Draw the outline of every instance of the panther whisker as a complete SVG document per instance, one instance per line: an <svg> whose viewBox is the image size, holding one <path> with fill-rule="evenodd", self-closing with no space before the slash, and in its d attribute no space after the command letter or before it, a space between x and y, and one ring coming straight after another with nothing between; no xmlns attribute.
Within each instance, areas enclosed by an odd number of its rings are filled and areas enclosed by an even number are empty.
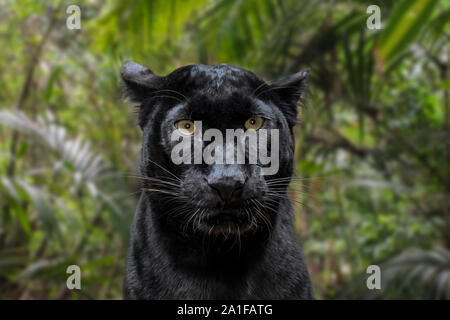
<svg viewBox="0 0 450 320"><path fill-rule="evenodd" d="M181 186L172 184L167 182L161 181L157 181L153 180L155 181L148 181L142 186L147 187L158 186L166 188L166 189L176 191L181 190Z"/></svg>
<svg viewBox="0 0 450 320"><path fill-rule="evenodd" d="M152 96L149 98L170 98L175 99L180 102L184 102L184 101L176 97L168 95L155 95L157 96Z"/></svg>
<svg viewBox="0 0 450 320"><path fill-rule="evenodd" d="M285 89L298 89L298 87L294 86L269 86L269 88L257 94L256 97L257 98L262 94L263 94L269 91ZM290 95L295 96L300 96L303 94L297 94L293 93Z"/></svg>
<svg viewBox="0 0 450 320"><path fill-rule="evenodd" d="M266 208L270 209L276 213L276 210L272 208L265 204L262 204L259 200L255 199L254 199L259 205L261 208ZM267 211L266 213L268 214Z"/></svg>
<svg viewBox="0 0 450 320"><path fill-rule="evenodd" d="M160 179L152 177L138 176L129 176L131 177L140 179L145 181L150 180L148 181L153 181L162 183L176 187L181 187L181 184L178 183L178 184L168 181L167 181Z"/></svg>
<svg viewBox="0 0 450 320"><path fill-rule="evenodd" d="M194 232L198 229L198 225L199 226L204 214L207 209L203 208L201 212L198 214L196 214L196 216L193 222L193 230Z"/></svg>
<svg viewBox="0 0 450 320"><path fill-rule="evenodd" d="M280 199L283 199L296 203L301 207L310 209L311 210L316 210L315 208L311 207L311 205L307 203L287 197L288 198L284 197ZM280 200L278 197L273 197L277 199L274 199L269 197L264 200L267 202L276 205L278 204Z"/></svg>
<svg viewBox="0 0 450 320"><path fill-rule="evenodd" d="M182 228L184 234L185 233L186 233L188 225L197 213L199 210L203 210L206 208L202 208L200 205L205 202L203 200L199 200L195 206L193 207L196 208L197 208L197 210L189 215ZM187 208L185 212L183 213L190 212L191 210L191 208ZM194 233L195 231L194 227L195 223L195 219L194 222L193 227Z"/></svg>
<svg viewBox="0 0 450 320"><path fill-rule="evenodd" d="M161 89L163 90L158 90L151 93L154 94L162 92L170 92L175 93L181 96L185 99L186 102L190 100L184 95L178 91L174 90L166 89Z"/></svg>
<svg viewBox="0 0 450 320"><path fill-rule="evenodd" d="M295 182L307 182L317 180L325 180L332 177L313 177L307 178L297 177L293 177L291 178L287 177L285 178L267 179L265 184L269 184L279 182L288 182L286 183Z"/></svg>
<svg viewBox="0 0 450 320"><path fill-rule="evenodd" d="M307 190L302 190L298 188L295 188L295 186L277 186L271 187L273 186L268 186L268 189L269 191L284 192L286 191L287 192L291 190L291 191L293 190L299 192L306 193L309 191L305 188L303 188ZM299 187L303 187L305 186L301 186Z"/></svg>
<svg viewBox="0 0 450 320"><path fill-rule="evenodd" d="M195 214L202 208L198 208L195 212L189 215L186 222L183 224L183 228L182 229L184 234L186 234L187 228L189 225L191 221L194 218Z"/></svg>
<svg viewBox="0 0 450 320"><path fill-rule="evenodd" d="M294 199L293 199L286 195L287 196L283 196L279 194L272 194L268 193L266 194L270 197L274 197L282 199L289 200L293 202L297 203L303 206L305 204L299 201Z"/></svg>
<svg viewBox="0 0 450 320"><path fill-rule="evenodd" d="M157 166L163 170L168 173L175 178L180 182L182 183L182 180L174 174L167 169L163 167L157 163L150 159L146 159Z"/></svg>
<svg viewBox="0 0 450 320"><path fill-rule="evenodd" d="M266 225L268 228L268 229L270 233L273 227L271 222L269 218L263 213L259 210L258 204L255 199L249 199L255 204L254 208L259 216L261 217L266 224Z"/></svg>
<svg viewBox="0 0 450 320"><path fill-rule="evenodd" d="M190 211L191 210L190 208L186 208L185 205L186 201L177 199L172 201L174 202L178 202L184 205L185 206L178 206L170 210L165 214L172 218L175 218L180 215Z"/></svg>
<svg viewBox="0 0 450 320"><path fill-rule="evenodd" d="M148 188L143 188L140 190L144 191L157 192L173 196L179 197L183 197L179 193L175 193L167 191L161 190L162 189ZM184 197L185 198L187 199L187 197Z"/></svg>

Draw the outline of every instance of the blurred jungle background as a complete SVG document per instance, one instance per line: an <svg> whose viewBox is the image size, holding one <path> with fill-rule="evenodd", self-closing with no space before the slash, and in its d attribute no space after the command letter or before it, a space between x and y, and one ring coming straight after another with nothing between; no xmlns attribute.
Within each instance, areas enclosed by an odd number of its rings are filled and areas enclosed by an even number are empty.
<svg viewBox="0 0 450 320"><path fill-rule="evenodd" d="M252 0L70 1L4 0L0 7L0 299L120 299L129 229L139 191L137 181L130 176L137 173L141 135L130 105L121 99L119 70L123 61L133 60L163 75L178 67L193 63L230 63L250 69L269 82L311 67L310 90L307 107L300 109L301 125L297 126L296 175L305 178L302 184L293 184L289 191L296 204L296 227L302 240L318 298L411 299L450 299L450 133L449 71L450 1L427 0L375 1ZM81 290L67 290L66 266L77 263L81 268ZM382 290L368 290L366 267L373 264L381 266ZM77 4L81 10L81 30L69 30L66 26L67 6ZM381 29L370 30L365 23L370 16L365 10L373 4L381 8Z"/></svg>

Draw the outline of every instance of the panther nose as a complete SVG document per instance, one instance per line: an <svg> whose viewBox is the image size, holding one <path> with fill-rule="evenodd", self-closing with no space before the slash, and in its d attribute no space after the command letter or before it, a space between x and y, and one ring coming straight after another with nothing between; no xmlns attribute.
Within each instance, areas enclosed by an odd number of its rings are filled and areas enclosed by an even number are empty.
<svg viewBox="0 0 450 320"><path fill-rule="evenodd" d="M222 205L229 204L235 204L240 202L243 188L245 183L247 179L243 177L235 176L230 176L232 177L212 178L213 179L208 178L207 181L208 184L213 191L215 195L217 202Z"/></svg>

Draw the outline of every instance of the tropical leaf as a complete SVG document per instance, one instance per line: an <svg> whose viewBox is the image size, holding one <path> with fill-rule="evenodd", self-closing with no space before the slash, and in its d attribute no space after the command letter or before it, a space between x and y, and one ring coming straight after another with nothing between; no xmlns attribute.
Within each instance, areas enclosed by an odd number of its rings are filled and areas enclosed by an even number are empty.
<svg viewBox="0 0 450 320"><path fill-rule="evenodd" d="M404 51L419 36L421 31L431 17L438 0L403 0L398 3L393 12L388 24L382 32L378 44L377 54L378 62L381 65L387 68L393 60Z"/></svg>
<svg viewBox="0 0 450 320"><path fill-rule="evenodd" d="M80 136L72 140L67 136L67 132L64 127L54 124L54 117L51 113L47 113L45 118L40 116L36 121L31 120L24 112L17 111L0 111L0 123L20 132L46 146L52 151L56 153L64 163L64 167L73 170L73 176L75 181L74 188L77 188L83 182L91 185L90 189L95 193L95 182L109 166L102 157L92 150L89 142L83 142ZM56 162L55 169L62 168L61 162Z"/></svg>

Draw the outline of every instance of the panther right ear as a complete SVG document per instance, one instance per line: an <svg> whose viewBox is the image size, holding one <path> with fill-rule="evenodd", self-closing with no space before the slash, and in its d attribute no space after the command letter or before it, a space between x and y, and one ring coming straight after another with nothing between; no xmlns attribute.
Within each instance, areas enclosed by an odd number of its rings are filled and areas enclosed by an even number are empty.
<svg viewBox="0 0 450 320"><path fill-rule="evenodd" d="M122 66L121 71L121 75L125 85L125 94L132 102L142 103L153 91L157 90L161 87L162 81L162 77L156 75L149 69L136 63L130 61L126 61Z"/></svg>

